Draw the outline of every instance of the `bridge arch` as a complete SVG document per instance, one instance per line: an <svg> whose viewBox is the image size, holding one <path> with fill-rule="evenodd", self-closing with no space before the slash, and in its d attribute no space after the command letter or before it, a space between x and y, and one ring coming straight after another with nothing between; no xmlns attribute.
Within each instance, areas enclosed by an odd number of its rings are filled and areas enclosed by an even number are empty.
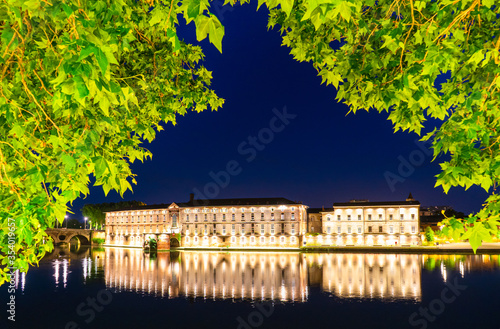
<svg viewBox="0 0 500 329"><path fill-rule="evenodd" d="M68 242L69 242L74 238L78 239L79 243L83 245L87 245L91 244L89 238L86 237L86 236L79 234L73 234L68 238Z"/></svg>
<svg viewBox="0 0 500 329"><path fill-rule="evenodd" d="M91 245L91 230L79 229L66 229L62 228L60 229L49 229L45 232L53 239L55 245L64 244L69 244L72 238L77 238L81 245Z"/></svg>
<svg viewBox="0 0 500 329"><path fill-rule="evenodd" d="M180 243L178 239L177 241L177 238L171 238L170 241L170 249L178 248L180 247Z"/></svg>

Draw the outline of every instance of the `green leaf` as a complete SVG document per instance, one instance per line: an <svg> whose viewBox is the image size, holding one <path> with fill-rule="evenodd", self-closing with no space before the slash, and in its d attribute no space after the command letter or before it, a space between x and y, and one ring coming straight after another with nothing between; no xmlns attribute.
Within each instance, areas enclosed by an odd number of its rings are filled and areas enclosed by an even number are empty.
<svg viewBox="0 0 500 329"><path fill-rule="evenodd" d="M83 98L82 99L89 95L89 91L84 81L81 76L77 76L72 79L76 82L76 87L78 92L79 98Z"/></svg>
<svg viewBox="0 0 500 329"><path fill-rule="evenodd" d="M71 156L67 154L63 154L61 157L61 160L64 165L66 171L71 172L73 172L74 171L76 167L76 163L75 159Z"/></svg>
<svg viewBox="0 0 500 329"><path fill-rule="evenodd" d="M105 75L107 70L108 64L108 60L105 54L101 49L97 49L97 52L94 53L98 62L100 68L103 75Z"/></svg>
<svg viewBox="0 0 500 329"><path fill-rule="evenodd" d="M289 17L291 12L293 8L294 0L280 0L281 8L285 13L287 17Z"/></svg>
<svg viewBox="0 0 500 329"><path fill-rule="evenodd" d="M204 15L197 16L196 25L196 30L197 40L200 41L206 38L207 35L209 35L209 39L211 43L215 45L218 50L222 53L222 39L224 35L224 28L216 16L212 15L208 17Z"/></svg>
<svg viewBox="0 0 500 329"><path fill-rule="evenodd" d="M92 160L95 166L95 172L96 178L99 178L103 176L107 168L108 167L105 159L101 157L98 157Z"/></svg>

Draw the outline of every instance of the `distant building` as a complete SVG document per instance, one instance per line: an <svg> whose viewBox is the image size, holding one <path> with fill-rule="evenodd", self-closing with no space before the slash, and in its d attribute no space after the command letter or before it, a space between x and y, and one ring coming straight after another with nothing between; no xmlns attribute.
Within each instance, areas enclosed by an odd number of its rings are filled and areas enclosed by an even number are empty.
<svg viewBox="0 0 500 329"><path fill-rule="evenodd" d="M255 198L195 200L191 194L190 201L186 202L147 206L108 212L106 214L106 245L143 247L145 241L153 238L158 241L158 249L168 249L179 246L186 248L298 248L307 229L306 214L307 206L284 198Z"/></svg>
<svg viewBox="0 0 500 329"><path fill-rule="evenodd" d="M321 212L328 211L332 210L334 208L329 208L325 209L324 207L322 208L308 208L307 211L307 232L310 233L321 233L322 231L322 216Z"/></svg>
<svg viewBox="0 0 500 329"><path fill-rule="evenodd" d="M386 246L409 245L420 245L419 213L420 203L414 199L410 194L406 201L370 202L366 200L354 200L344 203L333 203L333 210L322 211L322 235L305 238L305 244L327 246Z"/></svg>
<svg viewBox="0 0 500 329"><path fill-rule="evenodd" d="M448 218L454 216L458 218L464 218L464 213L455 211L451 206L428 206L426 207L422 207L420 211L420 226L421 232L424 232L427 227L431 227L435 231L439 230L439 223L445 218L445 214Z"/></svg>
<svg viewBox="0 0 500 329"><path fill-rule="evenodd" d="M306 211L307 207L300 203L283 198L258 198L194 200L192 197L190 202L179 204L182 229L182 247L219 247L242 248L298 248L303 236L306 232Z"/></svg>
<svg viewBox="0 0 500 329"><path fill-rule="evenodd" d="M247 198L195 200L192 194L189 201L146 206L137 206L119 210L106 212L106 245L117 246L143 247L150 239L156 240L158 249L163 250L177 247L190 248L223 248L244 249L259 248L294 249L304 246L381 246L420 245L420 218L419 213L420 203L410 195L406 201L372 202L365 200L354 200L344 203L334 203L332 208L309 208L301 203L282 198Z"/></svg>

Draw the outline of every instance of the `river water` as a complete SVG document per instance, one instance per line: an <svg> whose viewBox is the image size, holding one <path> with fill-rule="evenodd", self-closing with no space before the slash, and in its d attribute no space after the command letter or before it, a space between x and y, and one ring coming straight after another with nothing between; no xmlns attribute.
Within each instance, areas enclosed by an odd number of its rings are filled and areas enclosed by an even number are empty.
<svg viewBox="0 0 500 329"><path fill-rule="evenodd" d="M403 328L435 328L500 329L500 257L496 255L432 255L410 254L315 253L283 252L222 252L188 251L145 254L141 249L113 248L83 248L57 249L42 260L39 267L30 269L27 275L18 274L14 293L8 291L8 284L0 287L2 305L1 328L74 328L208 328L302 328L378 328L382 329ZM11 294L15 297L15 322L7 319Z"/></svg>

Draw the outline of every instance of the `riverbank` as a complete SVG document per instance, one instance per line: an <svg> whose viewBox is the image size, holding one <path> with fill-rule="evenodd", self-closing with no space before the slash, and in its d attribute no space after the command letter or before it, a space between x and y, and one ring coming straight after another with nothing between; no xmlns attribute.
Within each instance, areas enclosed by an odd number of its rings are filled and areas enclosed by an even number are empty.
<svg viewBox="0 0 500 329"><path fill-rule="evenodd" d="M358 246L348 246L344 247L338 246L320 246L296 248L243 248L211 247L199 248L201 247L184 247L168 250L156 250L159 251L200 251L223 252L292 252L315 253L391 253L420 254L475 254L468 243L451 243L449 244L443 244L436 246ZM477 249L476 254L500 254L500 243L485 243ZM133 248L140 248L142 247L130 246L104 245L104 247Z"/></svg>
<svg viewBox="0 0 500 329"><path fill-rule="evenodd" d="M401 253L440 254L475 254L468 243L452 243L448 244L443 244L436 246L368 246L329 247L327 246L321 247L322 246L314 247L305 247L301 248L301 251L307 253L333 253L337 252L346 253L346 252L353 253ZM476 254L500 254L500 243L485 243L477 249Z"/></svg>

